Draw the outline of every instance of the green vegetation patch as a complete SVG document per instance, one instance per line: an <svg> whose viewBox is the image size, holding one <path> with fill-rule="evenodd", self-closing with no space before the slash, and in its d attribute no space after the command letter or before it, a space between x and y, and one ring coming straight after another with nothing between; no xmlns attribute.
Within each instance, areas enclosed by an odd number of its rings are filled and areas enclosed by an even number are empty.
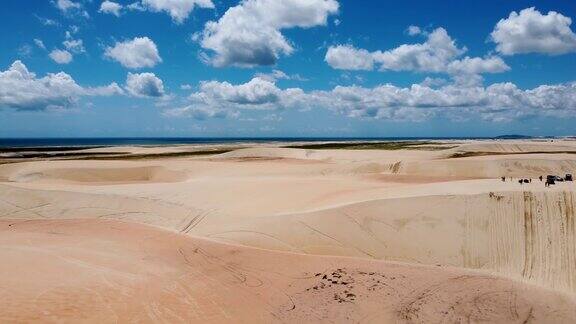
<svg viewBox="0 0 576 324"><path fill-rule="evenodd" d="M448 157L453 159L458 158L474 157L481 156L485 156L508 155L515 155L538 154L576 154L576 151L534 151L530 152L458 152L453 154Z"/></svg>
<svg viewBox="0 0 576 324"><path fill-rule="evenodd" d="M308 144L286 146L287 148L310 149L320 150L327 149L336 149L359 150L430 150L428 151L443 150L452 148L455 146L450 146L438 145L438 142L424 141L397 141L393 142L363 142L359 143L335 142L328 143Z"/></svg>
<svg viewBox="0 0 576 324"><path fill-rule="evenodd" d="M140 160L151 159L174 158L184 157L203 156L214 155L226 153L232 151L229 149L224 149L220 150L209 150L197 151L175 152L160 153L140 154L133 154L110 156L87 156L81 159L86 160Z"/></svg>

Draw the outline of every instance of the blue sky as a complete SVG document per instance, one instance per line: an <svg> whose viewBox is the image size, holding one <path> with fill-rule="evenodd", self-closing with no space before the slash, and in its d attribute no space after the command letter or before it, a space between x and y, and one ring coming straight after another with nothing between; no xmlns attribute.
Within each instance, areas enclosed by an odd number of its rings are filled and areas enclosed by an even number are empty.
<svg viewBox="0 0 576 324"><path fill-rule="evenodd" d="M5 0L0 15L2 49L0 53L0 137L71 137L288 136L374 137L381 136L486 136L506 134L571 135L576 134L576 29L571 20L576 17L576 3L569 1L428 1L270 0L223 1L215 0L59 0L33 1Z"/></svg>

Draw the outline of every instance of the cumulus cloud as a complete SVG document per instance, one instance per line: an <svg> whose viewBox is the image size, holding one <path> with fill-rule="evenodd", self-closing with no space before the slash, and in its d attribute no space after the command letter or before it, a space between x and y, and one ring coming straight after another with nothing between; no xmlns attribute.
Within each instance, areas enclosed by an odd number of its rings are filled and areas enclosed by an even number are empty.
<svg viewBox="0 0 576 324"><path fill-rule="evenodd" d="M436 72L440 72L444 71L448 63L465 52L465 48L458 48L455 42L443 28L438 28L427 36L426 42L419 44L404 44L394 49L382 52L379 51L374 53L374 58L377 63L381 64L380 70L407 71Z"/></svg>
<svg viewBox="0 0 576 324"><path fill-rule="evenodd" d="M256 77L246 83L235 85L227 82L211 81L204 81L200 83L198 91L191 94L188 98L191 104L183 108L169 109L165 111L165 115L170 116L190 116L197 119L201 119L217 117L237 117L242 110L273 110L291 108L306 108L306 103L304 102L305 92L301 89L297 88L279 89L273 81L268 80L258 77Z"/></svg>
<svg viewBox="0 0 576 324"><path fill-rule="evenodd" d="M576 82L572 83L552 85L543 85L532 89L522 90L512 83L498 83L487 86L464 82L449 82L443 79L426 79L423 83L401 88L390 84L385 84L374 87L346 86L337 86L330 90L305 91L299 88L281 89L271 82L257 77L246 83L234 85L227 82L209 81L201 82L199 90L190 96L191 104L187 107L167 111L166 114L174 116L183 115L191 116L195 114L208 118L217 114L221 116L226 112L236 114L245 109L273 110L278 109L328 109L353 118L382 119L408 121L422 121L436 116L457 120L476 118L495 121L506 121L531 116L573 116L576 111Z"/></svg>
<svg viewBox="0 0 576 324"><path fill-rule="evenodd" d="M551 11L544 15L533 7L522 10L518 13L514 11L510 14L508 18L500 20L495 27L491 35L492 40L497 44L496 50L505 55L510 55L528 53L541 53L551 55L558 55L576 51L576 35L570 28L572 21L570 17L566 17L559 13Z"/></svg>
<svg viewBox="0 0 576 324"><path fill-rule="evenodd" d="M374 66L374 58L373 54L366 50L362 49L357 49L350 45L339 45L330 47L326 53L325 60L330 66L336 69L349 70L373 70Z"/></svg>
<svg viewBox="0 0 576 324"><path fill-rule="evenodd" d="M164 90L163 81L157 77L152 73L144 73L136 74L128 73L126 84L126 88L129 93L134 96L141 97L161 97L165 94Z"/></svg>
<svg viewBox="0 0 576 324"><path fill-rule="evenodd" d="M255 78L245 84L237 85L233 85L227 82L209 81L201 83L200 92L192 94L191 99L197 102L224 105L228 104L233 105L239 105L251 108L267 108L279 102L282 92L274 83L260 78Z"/></svg>
<svg viewBox="0 0 576 324"><path fill-rule="evenodd" d="M274 65L281 55L290 55L294 50L292 45L280 31L294 27L307 28L326 25L328 16L338 12L339 6L337 0L245 0L238 5L227 10L225 14L217 21L211 21L207 23L200 38L200 43L203 48L213 53L204 57L206 61L216 66L226 66L231 65L244 67L270 65Z"/></svg>
<svg viewBox="0 0 576 324"><path fill-rule="evenodd" d="M103 2L102 3L100 7L99 12L107 14L111 14L117 17L119 17L123 8L123 6L116 2L115 2L107 0Z"/></svg>
<svg viewBox="0 0 576 324"><path fill-rule="evenodd" d="M509 67L501 58L494 56L484 58L476 57L466 57L459 59L467 51L465 47L458 47L455 42L443 28L438 28L430 33L425 33L418 29L418 33L426 36L426 42L417 44L405 44L391 50L370 52L364 49L359 49L349 45L330 46L324 59L332 68L344 70L372 70L378 65L380 71L407 71L441 73L455 74L462 73L470 74L497 73L508 71Z"/></svg>
<svg viewBox="0 0 576 324"><path fill-rule="evenodd" d="M376 64L380 65L380 70L432 72L445 72L447 68L448 64L464 53L467 49L457 47L455 42L443 28L438 28L427 35L427 39L424 43L418 44L405 44L391 50L370 52L366 50L354 48L350 45L345 45L333 46L328 49L325 59L328 64L334 68L346 70L372 70Z"/></svg>
<svg viewBox="0 0 576 324"><path fill-rule="evenodd" d="M81 39L73 39L70 32L66 32L66 40L62 43L66 49L54 49L49 53L49 57L54 61L59 64L68 64L73 61L74 55L72 54L80 54L85 52L85 48ZM47 49L42 41L38 39L34 39L35 44L42 49Z"/></svg>
<svg viewBox="0 0 576 324"><path fill-rule="evenodd" d="M16 61L5 71L0 71L0 107L7 107L19 110L35 110L62 109L71 107L83 96L107 96L120 94L124 93L117 84L113 83L107 86L91 88L85 88L78 85L71 76L63 72L53 74L50 73L45 76L40 78L34 73L29 71L25 65L20 61Z"/></svg>
<svg viewBox="0 0 576 324"><path fill-rule="evenodd" d="M353 87L343 87L339 86L330 91L319 91L308 94L315 106L330 108L351 117L355 117L402 120L411 118L407 112L415 113L413 121L440 115L444 115L450 118L459 118L477 116L491 120L505 121L527 116L538 115L545 115L568 116L576 112L576 83L553 85L544 85L533 89L523 90L511 83L497 83L487 87L450 84L437 88L417 84L404 88L391 85L381 85L373 88Z"/></svg>
<svg viewBox="0 0 576 324"><path fill-rule="evenodd" d="M52 2L63 14L68 15L76 15L81 17L88 18L89 16L88 11L84 10L81 2L79 2L71 0L52 0Z"/></svg>
<svg viewBox="0 0 576 324"><path fill-rule="evenodd" d="M134 69L149 67L153 67L162 61L155 43L147 37L137 37L132 40L128 40L123 42L118 42L112 47L107 47L105 51L105 56L110 58L118 62L123 66L127 68Z"/></svg>
<svg viewBox="0 0 576 324"><path fill-rule="evenodd" d="M60 10L65 13L71 10L78 9L82 8L81 7L81 4L70 0L58 0L54 2L55 6Z"/></svg>
<svg viewBox="0 0 576 324"><path fill-rule="evenodd" d="M420 85L431 88L439 87L444 85L448 84L448 80L441 78L436 78L426 77L420 84Z"/></svg>
<svg viewBox="0 0 576 324"><path fill-rule="evenodd" d="M175 23L182 24L189 16L195 7L212 9L214 6L212 0L143 0L139 3L134 3L128 8L134 10L148 10L154 12L165 12L170 15Z"/></svg>
<svg viewBox="0 0 576 324"><path fill-rule="evenodd" d="M474 74L495 73L499 73L509 71L510 67L499 57L495 56L490 56L492 57L482 58L476 57L472 58L468 57L450 62L447 66L447 72L451 74Z"/></svg>
<svg viewBox="0 0 576 324"><path fill-rule="evenodd" d="M49 57L54 61L59 64L67 64L71 62L72 62L73 58L72 54L69 52L65 50L55 49L49 53Z"/></svg>
<svg viewBox="0 0 576 324"><path fill-rule="evenodd" d="M116 82L112 82L111 84L104 86L95 87L89 88L84 88L83 91L83 95L90 96L104 96L123 95L126 93L125 92Z"/></svg>

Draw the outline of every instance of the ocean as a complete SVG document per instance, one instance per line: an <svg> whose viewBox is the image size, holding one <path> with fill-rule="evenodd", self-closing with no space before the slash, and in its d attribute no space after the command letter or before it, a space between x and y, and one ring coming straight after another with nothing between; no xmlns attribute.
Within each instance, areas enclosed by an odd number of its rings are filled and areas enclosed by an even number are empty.
<svg viewBox="0 0 576 324"><path fill-rule="evenodd" d="M308 137L296 138L298 137L242 138L177 138L156 137L152 138L0 138L0 147L81 147L104 146L151 146L174 145L199 144L220 144L253 143L320 142L333 141L347 142L356 141L392 141L415 140L453 140L476 139L493 139L486 137L394 137L372 138L342 138L318 137L312 138Z"/></svg>

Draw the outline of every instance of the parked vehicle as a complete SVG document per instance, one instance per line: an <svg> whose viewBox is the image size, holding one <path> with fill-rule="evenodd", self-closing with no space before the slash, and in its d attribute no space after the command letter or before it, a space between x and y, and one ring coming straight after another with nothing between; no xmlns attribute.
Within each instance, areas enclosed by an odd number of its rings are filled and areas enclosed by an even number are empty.
<svg viewBox="0 0 576 324"><path fill-rule="evenodd" d="M573 177L572 174L566 174L565 179L565 181L573 181Z"/></svg>

